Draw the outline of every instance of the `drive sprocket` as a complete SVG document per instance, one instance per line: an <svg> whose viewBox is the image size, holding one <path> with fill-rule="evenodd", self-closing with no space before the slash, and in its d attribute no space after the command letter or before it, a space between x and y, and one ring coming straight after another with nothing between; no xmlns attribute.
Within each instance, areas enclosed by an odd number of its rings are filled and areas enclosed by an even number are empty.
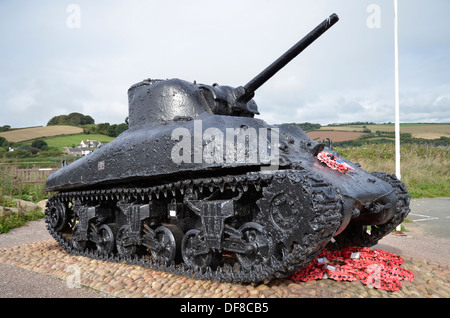
<svg viewBox="0 0 450 318"><path fill-rule="evenodd" d="M300 268L307 264L322 250L339 228L343 219L341 198L336 189L314 174L303 170L288 170L276 174L271 184L263 190L263 196L258 202L260 212L255 221L261 224L273 241L277 242L276 253L283 267L284 274Z"/></svg>

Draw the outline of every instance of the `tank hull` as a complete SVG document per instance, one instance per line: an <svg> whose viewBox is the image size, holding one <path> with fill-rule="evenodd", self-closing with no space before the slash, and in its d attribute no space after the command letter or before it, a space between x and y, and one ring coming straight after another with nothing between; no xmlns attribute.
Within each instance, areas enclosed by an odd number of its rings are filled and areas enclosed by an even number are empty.
<svg viewBox="0 0 450 318"><path fill-rule="evenodd" d="M102 185L128 183L141 181L150 184L162 183L174 180L181 180L183 175L192 174L213 173L225 175L234 169L242 172L268 169L275 170L293 167L313 171L338 188L342 194L359 200L365 203L392 192L392 187L366 172L355 164L347 161L354 169L345 174L332 170L318 160L312 149L319 144L307 136L297 125L282 125L270 126L261 120L252 118L239 118L217 115L209 115L185 122L168 122L162 125L158 124L127 130L111 142L97 149L88 155L50 174L47 180L46 191L61 191L73 189L86 189ZM272 149L278 147L276 155ZM325 151L333 152L326 147ZM266 153L263 159L261 153Z"/></svg>
<svg viewBox="0 0 450 318"><path fill-rule="evenodd" d="M370 203L393 200L394 190L391 185L359 168L357 164L346 161L354 169L344 173L330 169L318 160L313 150L319 144L307 136L298 126L292 125L271 126L259 119L235 117L220 115L203 115L194 120L167 122L163 125L150 125L128 130L109 143L96 150L87 156L76 161L51 174L47 181L46 191L62 191L131 184L145 186L183 180L192 176L221 176L244 173L252 171L288 169L292 167L313 172L335 187L343 197L345 220L342 227L345 227L353 216L359 222L375 225L385 223L395 213L393 208L377 214L364 213L355 217L355 209L363 212ZM268 154L262 159L261 153Z"/></svg>
<svg viewBox="0 0 450 318"><path fill-rule="evenodd" d="M252 159L248 152L240 161L235 156L233 160L227 159L226 137L228 128L234 130L245 124L258 132L260 128L271 128L264 121L252 118L235 118L228 116L203 114L195 119L184 122L170 121L163 123L150 124L127 130L111 142L94 151L90 154L51 174L48 179L46 187L47 191L59 191L78 188L86 188L100 184L111 184L144 180L149 183L169 181L175 174L181 176L185 173L194 173L209 172L220 169L224 170L242 167L246 169L256 168L263 164L258 157ZM211 129L221 138L222 150L216 152L221 157L220 161L213 155L207 155L207 140L211 135L207 129ZM189 155L179 155L183 151L190 151ZM179 140L181 136L190 140ZM257 152L258 148L252 150Z"/></svg>

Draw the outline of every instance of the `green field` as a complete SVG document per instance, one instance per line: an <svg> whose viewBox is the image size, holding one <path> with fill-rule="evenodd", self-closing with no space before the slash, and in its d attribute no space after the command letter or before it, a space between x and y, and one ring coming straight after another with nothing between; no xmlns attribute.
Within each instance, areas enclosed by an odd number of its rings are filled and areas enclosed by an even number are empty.
<svg viewBox="0 0 450 318"><path fill-rule="evenodd" d="M404 182L412 198L439 197L450 197L450 146L435 146L424 144L408 144L401 147L400 163L401 181ZM379 144L377 145L366 145L359 147L349 147L343 148L337 147L333 149L340 153L341 157L361 164L361 168L369 172L379 171L394 174L395 172L395 146L392 144Z"/></svg>
<svg viewBox="0 0 450 318"><path fill-rule="evenodd" d="M77 146L83 140L95 140L99 141L103 144L111 141L115 138L104 135L92 134L74 134L76 135L54 137L45 139L44 140L51 149L52 147L60 149L62 151L65 146L72 147Z"/></svg>

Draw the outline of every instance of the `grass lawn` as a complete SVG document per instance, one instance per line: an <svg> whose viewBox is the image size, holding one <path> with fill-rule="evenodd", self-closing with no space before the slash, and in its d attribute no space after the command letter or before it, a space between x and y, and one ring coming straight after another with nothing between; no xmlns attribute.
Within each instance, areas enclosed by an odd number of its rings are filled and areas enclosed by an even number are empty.
<svg viewBox="0 0 450 318"><path fill-rule="evenodd" d="M68 146L70 147L77 146L83 140L96 140L105 143L112 141L115 138L104 135L96 134L75 134L75 135L55 137L44 139L48 146L57 148L64 151L64 146Z"/></svg>

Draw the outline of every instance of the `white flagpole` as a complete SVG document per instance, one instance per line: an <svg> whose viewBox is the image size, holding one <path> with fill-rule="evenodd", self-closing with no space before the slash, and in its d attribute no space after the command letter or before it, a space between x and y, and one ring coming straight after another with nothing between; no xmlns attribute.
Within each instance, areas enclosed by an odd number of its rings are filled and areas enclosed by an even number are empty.
<svg viewBox="0 0 450 318"><path fill-rule="evenodd" d="M398 0L394 0L394 29L395 51L395 173L398 179L401 180L400 161L400 133L399 96L399 69L398 46ZM401 230L401 223L396 228L396 233L403 236L403 232Z"/></svg>
<svg viewBox="0 0 450 318"><path fill-rule="evenodd" d="M400 132L399 109L399 70L398 47L398 11L397 0L394 0L394 27L395 49L395 150L396 164L395 171L396 175L399 180L401 179L400 162Z"/></svg>

